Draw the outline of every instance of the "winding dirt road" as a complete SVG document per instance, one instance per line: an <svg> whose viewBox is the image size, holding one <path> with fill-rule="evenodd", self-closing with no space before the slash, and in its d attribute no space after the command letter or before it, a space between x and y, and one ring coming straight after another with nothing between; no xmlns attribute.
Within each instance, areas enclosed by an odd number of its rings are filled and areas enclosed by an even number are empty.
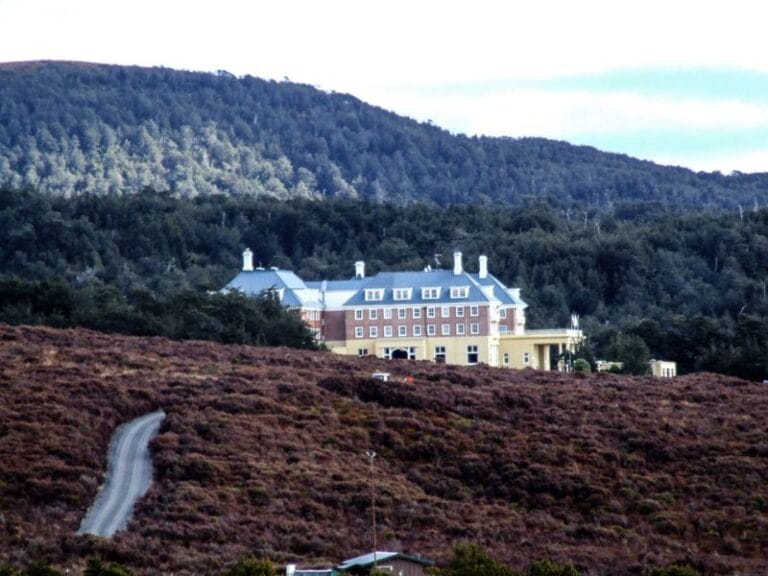
<svg viewBox="0 0 768 576"><path fill-rule="evenodd" d="M120 427L113 437L108 458L108 470L105 483L91 508L82 522L77 534L91 534L109 538L116 532L125 528L130 518L135 502L148 491L152 481L152 464L148 447L149 442L157 433L165 414L162 410L138 418Z"/></svg>

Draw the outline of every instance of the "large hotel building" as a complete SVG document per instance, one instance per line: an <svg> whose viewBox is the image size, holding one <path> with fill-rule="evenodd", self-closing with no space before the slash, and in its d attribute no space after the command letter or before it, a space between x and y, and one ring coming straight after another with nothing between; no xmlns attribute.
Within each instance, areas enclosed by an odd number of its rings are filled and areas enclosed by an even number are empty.
<svg viewBox="0 0 768 576"><path fill-rule="evenodd" d="M405 272L382 272L367 278L364 262L355 262L355 275L352 279L305 282L290 270L254 268L252 252L248 249L243 254L243 269L225 288L254 296L272 290L284 305L297 311L315 333L318 340L335 353L433 361L461 365L484 363L491 366L548 370L563 368L562 356L565 351L573 351L583 334L575 326L565 329L527 330L525 323L526 304L521 298L519 289L507 287L488 271L488 258L480 255L477 274L464 271L461 252L454 252L452 269Z"/></svg>

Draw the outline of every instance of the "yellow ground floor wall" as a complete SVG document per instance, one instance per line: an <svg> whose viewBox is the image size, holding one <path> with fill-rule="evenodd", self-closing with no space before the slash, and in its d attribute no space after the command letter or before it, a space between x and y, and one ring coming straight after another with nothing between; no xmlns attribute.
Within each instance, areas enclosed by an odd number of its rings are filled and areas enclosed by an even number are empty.
<svg viewBox="0 0 768 576"><path fill-rule="evenodd" d="M554 330L550 331L540 331L518 335L506 335L499 338L500 366L514 368L531 368L539 370L564 369L562 362L558 364L551 360L566 351L573 352L578 342L583 338L583 334L576 330Z"/></svg>
<svg viewBox="0 0 768 576"><path fill-rule="evenodd" d="M583 337L580 331L551 330L522 335L445 337L356 339L349 341L325 342L329 349L335 353L350 355L374 355L382 358L391 356L394 351L398 350L415 360L424 360L435 361L437 348L445 348L445 364L466 365L477 363L483 363L493 366L515 368L530 368L542 370L560 369L564 366L552 366L550 360L566 350L573 351L578 341ZM477 362L472 361L476 352Z"/></svg>
<svg viewBox="0 0 768 576"><path fill-rule="evenodd" d="M486 336L473 336L455 337L397 338L357 339L353 341L339 342L325 342L329 349L335 353L351 355L360 355L362 350L366 354L383 358L397 350L403 351L412 355L412 359L435 361L435 355L439 348L444 348L445 364L464 365L479 363L492 364L492 348L496 341ZM476 353L477 363L471 361Z"/></svg>
<svg viewBox="0 0 768 576"><path fill-rule="evenodd" d="M676 362L659 360L651 360L649 363L652 375L658 378L668 378L675 377L677 374Z"/></svg>

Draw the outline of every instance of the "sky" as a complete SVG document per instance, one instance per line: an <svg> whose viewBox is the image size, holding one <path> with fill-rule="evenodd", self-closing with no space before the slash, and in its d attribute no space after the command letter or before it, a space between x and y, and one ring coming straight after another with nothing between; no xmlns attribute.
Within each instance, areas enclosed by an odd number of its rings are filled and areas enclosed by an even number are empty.
<svg viewBox="0 0 768 576"><path fill-rule="evenodd" d="M768 3L752 0L647 0L640 2L589 0L386 0L0 0L0 62L44 59L82 61L214 71L311 84L327 91L350 93L367 102L421 121L429 121L454 133L515 137L538 136L581 144L657 162L708 171L768 172Z"/></svg>

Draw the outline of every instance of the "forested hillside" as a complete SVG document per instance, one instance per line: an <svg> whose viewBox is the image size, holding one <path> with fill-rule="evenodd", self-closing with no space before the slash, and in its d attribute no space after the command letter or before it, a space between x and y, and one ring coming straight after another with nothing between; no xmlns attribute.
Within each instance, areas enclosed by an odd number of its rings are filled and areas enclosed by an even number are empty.
<svg viewBox="0 0 768 576"><path fill-rule="evenodd" d="M69 199L36 192L0 189L0 322L78 325L134 334L211 338L226 342L259 342L246 335L248 312L235 302L217 304L199 295L223 287L240 269L240 251L250 246L259 264L291 269L307 280L352 277L354 260L364 259L371 274L381 270L422 269L426 264L450 266L450 253L457 248L463 250L468 269L476 269L478 255L488 254L490 270L508 285L520 287L529 305L529 328L567 326L572 312L580 315L591 344L582 353L590 358L638 359L653 356L677 361L681 372L708 370L759 380L768 377L768 210L726 215L693 215L618 209L610 217L540 204L522 207L388 205L340 199L322 202L217 196L186 199L148 190L132 195L83 195ZM186 304L193 307L188 328L176 328ZM306 342L294 328L295 342ZM218 319L210 323L199 311ZM291 343L265 339L261 343Z"/></svg>
<svg viewBox="0 0 768 576"><path fill-rule="evenodd" d="M222 193L233 195L266 195L282 198L346 197L398 202L519 204L528 197L548 197L566 205L577 204L609 212L617 201L658 201L662 206L728 208L763 206L768 202L768 175L731 175L695 173L685 169L660 166L623 156L538 138L481 138L453 135L437 127L415 122L366 104L349 95L323 92L310 86L220 74L73 63L40 62L0 65L0 181L16 187L31 185L40 190L63 195L135 192L147 186L188 196Z"/></svg>

